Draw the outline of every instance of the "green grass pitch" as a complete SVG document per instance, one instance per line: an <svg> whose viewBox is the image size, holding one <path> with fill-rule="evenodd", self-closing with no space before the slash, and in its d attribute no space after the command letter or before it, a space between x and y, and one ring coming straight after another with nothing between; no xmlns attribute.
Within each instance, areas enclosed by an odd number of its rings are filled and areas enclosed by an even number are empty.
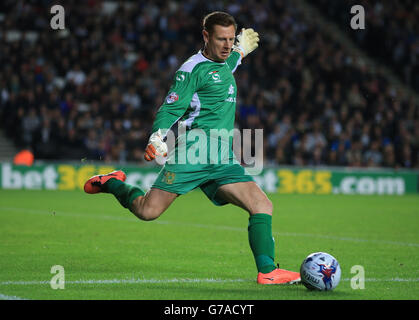
<svg viewBox="0 0 419 320"><path fill-rule="evenodd" d="M117 202L111 194L87 195L80 191L22 191L0 190L0 299L165 299L221 300L344 299L419 299L419 195L402 196L286 195L269 194L274 206L273 231L276 244L276 259L282 268L298 271L302 260L310 253L320 251L328 252L337 258L342 268L342 280L333 292L311 292L301 285L277 286L256 285L256 269L247 238L248 214L233 206L215 207L199 190L180 197L159 219L149 222L139 220ZM55 265L63 266L65 274L65 289L52 289L50 282L53 276L50 268ZM353 277L361 274L351 272L351 267L361 265L365 272L365 289L352 289L351 283L359 284Z"/></svg>

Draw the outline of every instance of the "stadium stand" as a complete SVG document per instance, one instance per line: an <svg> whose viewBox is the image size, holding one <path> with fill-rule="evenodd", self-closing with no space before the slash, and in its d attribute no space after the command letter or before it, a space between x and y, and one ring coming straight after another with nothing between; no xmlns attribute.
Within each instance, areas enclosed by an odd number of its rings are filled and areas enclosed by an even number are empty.
<svg viewBox="0 0 419 320"><path fill-rule="evenodd" d="M354 31L350 28L343 28L350 37L363 49L380 62L389 65L405 84L411 86L414 90L419 91L419 25L417 22L419 15L419 4L413 0L406 0L402 1L390 0L385 1L379 0L368 1L364 0L329 1L323 0L313 2L328 18L335 21L340 26L349 26L351 16L344 13L349 12L351 7L355 5L361 5L364 7L368 22L368 28Z"/></svg>
<svg viewBox="0 0 419 320"><path fill-rule="evenodd" d="M5 1L2 5L0 44L0 118L4 133L20 148L31 147L36 159L88 159L122 163L131 162L141 163L154 115L166 94L175 71L185 59L199 50L202 42L201 30L196 27L205 14L214 10L224 10L234 15L240 27L253 27L261 36L261 44L255 53L248 56L235 74L238 87L237 123L240 128L263 128L265 137L265 159L267 164L324 165L366 167L419 168L419 107L415 98L395 88L382 71L370 68L368 64L348 52L325 32L306 19L292 1L231 1L225 7L221 1L203 3L193 0L178 2L172 0L131 2L90 1L65 1L66 29L60 31L49 28L51 1ZM365 7L374 11L371 20L378 25L383 21L398 26L397 30L376 26L366 33L354 33L355 43L372 56L400 71L405 84L417 89L418 82L417 61L418 40L417 24L409 18L402 24L403 14L392 19L384 1L377 0ZM333 15L339 22L349 18L338 15L353 1L348 1L343 9L335 2L324 13L326 17ZM378 50L370 41L378 31L391 41ZM403 13L403 2L392 1L390 8ZM326 1L320 1L319 6L326 6Z"/></svg>

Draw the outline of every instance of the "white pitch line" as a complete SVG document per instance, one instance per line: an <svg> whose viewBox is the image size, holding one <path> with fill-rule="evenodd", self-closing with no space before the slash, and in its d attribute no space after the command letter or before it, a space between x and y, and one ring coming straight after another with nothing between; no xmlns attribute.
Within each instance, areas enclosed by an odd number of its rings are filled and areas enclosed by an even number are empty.
<svg viewBox="0 0 419 320"><path fill-rule="evenodd" d="M21 298L22 297L13 296L5 295L0 293L0 300L27 300L29 299Z"/></svg>
<svg viewBox="0 0 419 320"><path fill-rule="evenodd" d="M65 281L65 284L100 284L98 285L107 284L157 284L180 283L225 283L252 282L256 282L255 279L214 279L210 278L202 279L182 279L174 278L172 279L107 279L97 280L93 279L87 280L79 280ZM364 282L407 282L405 283L414 282L419 282L419 278L399 278L394 278L383 279L371 278L366 278ZM0 285L4 286L21 285L50 285L50 281L38 281L6 281L0 282ZM5 297L11 298L22 299L23 298L1 295L0 293L0 298ZM346 282L351 280L351 278L344 278L340 281Z"/></svg>
<svg viewBox="0 0 419 320"><path fill-rule="evenodd" d="M132 222L139 220L133 216L122 216L100 215L90 215L85 213L67 212L55 211L50 209L48 210L40 210L12 207L0 207L0 210L8 210L20 213L24 213L48 215L59 215L71 217L106 220L124 221L128 221ZM326 239L342 241L355 242L373 243L391 245L413 247L419 247L419 243L414 243L376 239L365 239L349 237L316 234L284 232L273 232L273 235L276 235L286 237L302 237ZM162 225L173 225L188 226L200 228L205 228L222 230L239 231L241 232L246 231L247 233L247 228L243 228L219 225L212 225L192 223L176 221L169 221L161 219L153 222L154 223Z"/></svg>
<svg viewBox="0 0 419 320"><path fill-rule="evenodd" d="M211 278L201 279L181 279L175 278L173 279L113 279L97 280L93 279L89 280L79 280L65 281L65 284L150 284L173 283L231 283L253 281L255 280L235 279L215 279ZM10 285L50 285L50 281L4 281L0 283L0 284L5 286Z"/></svg>
<svg viewBox="0 0 419 320"><path fill-rule="evenodd" d="M372 278L367 278L366 277L365 282L419 282L419 278L399 278L395 277L397 278L382 279ZM349 278L343 278L345 279L341 279L341 281L350 281L353 279Z"/></svg>

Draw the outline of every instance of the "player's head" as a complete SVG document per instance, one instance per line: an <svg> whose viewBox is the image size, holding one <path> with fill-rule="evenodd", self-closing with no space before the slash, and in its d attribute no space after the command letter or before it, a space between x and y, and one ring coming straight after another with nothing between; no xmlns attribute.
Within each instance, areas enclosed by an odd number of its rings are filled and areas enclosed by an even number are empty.
<svg viewBox="0 0 419 320"><path fill-rule="evenodd" d="M213 60L223 62L228 58L234 43L237 26L234 17L227 13L217 11L211 13L204 17L203 22L203 30L202 32L205 45L204 50L205 55Z"/></svg>

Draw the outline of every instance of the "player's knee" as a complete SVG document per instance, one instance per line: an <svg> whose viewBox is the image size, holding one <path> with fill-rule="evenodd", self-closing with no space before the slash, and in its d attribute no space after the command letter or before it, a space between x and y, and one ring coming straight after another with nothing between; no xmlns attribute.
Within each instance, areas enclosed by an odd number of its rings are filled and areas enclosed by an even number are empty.
<svg viewBox="0 0 419 320"><path fill-rule="evenodd" d="M142 199L137 200L137 198L133 203L132 209L131 211L140 219L144 221L151 221L156 219L160 216L162 212L152 206L147 205L147 203Z"/></svg>
<svg viewBox="0 0 419 320"><path fill-rule="evenodd" d="M270 208L271 214L272 216L273 212L274 207L272 201L268 199L268 200L270 204Z"/></svg>
<svg viewBox="0 0 419 320"><path fill-rule="evenodd" d="M140 211L139 211L137 216L142 220L147 221L151 221L156 219L162 214L157 209L150 207L145 207Z"/></svg>
<svg viewBox="0 0 419 320"><path fill-rule="evenodd" d="M273 205L271 201L266 197L262 199L261 199L257 202L255 208L252 210L255 212L252 212L253 214L258 213L263 213L267 214L272 215L273 209Z"/></svg>
<svg viewBox="0 0 419 320"><path fill-rule="evenodd" d="M140 219L144 221L151 221L156 219L160 216L159 215L155 215L149 214L146 213L146 214L141 215Z"/></svg>
<svg viewBox="0 0 419 320"><path fill-rule="evenodd" d="M266 208L265 213L270 214L268 215L272 215L273 211L273 204L267 197L265 201L264 200L264 205Z"/></svg>

